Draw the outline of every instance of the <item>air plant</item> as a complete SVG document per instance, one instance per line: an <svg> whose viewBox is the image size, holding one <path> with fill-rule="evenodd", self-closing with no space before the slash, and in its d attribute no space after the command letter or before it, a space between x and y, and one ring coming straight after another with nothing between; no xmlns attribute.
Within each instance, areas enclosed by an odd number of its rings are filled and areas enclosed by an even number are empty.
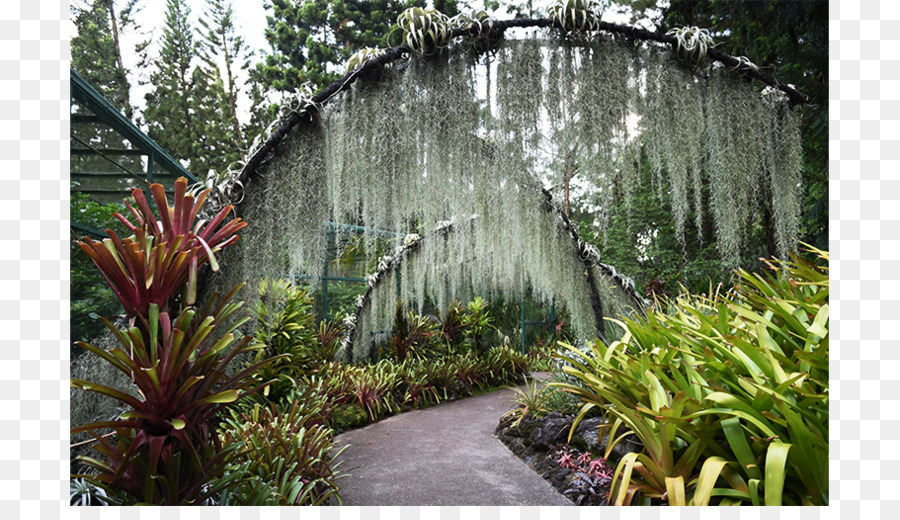
<svg viewBox="0 0 900 520"><path fill-rule="evenodd" d="M695 26L681 27L672 29L665 34L676 37L676 55L686 63L691 66L696 66L702 62L705 58L709 49L716 46L709 31Z"/></svg>
<svg viewBox="0 0 900 520"><path fill-rule="evenodd" d="M345 69L346 73L352 72L362 67L368 60L376 58L384 54L385 50L377 48L364 47L364 48L356 52L348 58L345 64Z"/></svg>
<svg viewBox="0 0 900 520"><path fill-rule="evenodd" d="M600 2L596 0L558 0L555 4L550 6L549 13L552 19L561 27L569 33L576 34L592 31L597 29L601 13Z"/></svg>
<svg viewBox="0 0 900 520"><path fill-rule="evenodd" d="M421 55L428 55L445 46L449 43L453 28L450 18L435 9L426 9L414 7L406 10L398 16L397 23L403 34L403 43L407 45L412 52Z"/></svg>
<svg viewBox="0 0 900 520"><path fill-rule="evenodd" d="M398 296L421 314L426 302L433 302L442 315L452 303L502 290L509 296L531 290L539 300L565 302L575 334L583 339L597 336L597 319L585 273L588 262L605 317L628 313L640 305L631 282L587 247L576 248L556 209L559 200L542 197L542 175L558 176L570 151L584 181L612 198L612 184L632 194L643 188L637 170L643 153L651 165L654 187L670 191L676 228L685 233L692 218L699 229L712 225L723 260L734 266L744 254L755 211L770 201L779 249L787 251L795 244L802 186L798 181L802 164L799 116L785 104L760 102L759 93L726 67L713 68L702 76L670 59L676 48L624 45L623 41L592 37L562 46L531 39L504 41L491 58L491 68L453 51L445 63L419 59L383 71L375 81L353 83L321 110L321 124L295 129L256 178L244 204L247 218L267 223L242 246L235 276L321 276L328 242L321 231L326 222L360 222L367 230L365 244L375 243L376 229L397 232L401 249L405 234L419 234L420 240L380 263L384 251L365 252L378 268L340 353L351 361L371 358L373 333L390 328ZM597 200L605 219L612 218L614 199ZM546 165L545 149L561 150L560 157ZM490 95L481 92L479 77L490 81ZM286 186L304 186L304 196L298 196ZM541 114L547 114L552 131L541 123ZM639 115L636 131L628 114Z"/></svg>

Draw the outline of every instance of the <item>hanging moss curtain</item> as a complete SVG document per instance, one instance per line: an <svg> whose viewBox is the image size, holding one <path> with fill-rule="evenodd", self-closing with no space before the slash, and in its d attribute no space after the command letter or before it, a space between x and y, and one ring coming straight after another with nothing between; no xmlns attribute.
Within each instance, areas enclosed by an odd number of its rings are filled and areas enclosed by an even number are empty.
<svg viewBox="0 0 900 520"><path fill-rule="evenodd" d="M268 159L246 190L243 217L252 224L231 273L236 277L321 275L325 246L324 224L329 220L402 233L423 233L453 223L454 238L426 240L417 257L390 276L400 276L402 300L420 307L427 298L441 306L472 292L486 294L498 289L517 292L531 286L541 298L564 297L577 331L586 338L597 331L589 303L584 264L558 215L543 210L542 187L551 190L558 205L568 165L577 164L579 175L604 199L616 189L634 190L641 152L647 155L656 169L659 185L671 190L676 227L683 235L687 219L709 203L723 259L736 266L746 228L762 194L771 194L780 254L794 248L798 224L800 188L800 138L798 116L780 90L756 88L735 71L715 65L696 72L674 59L668 47L600 35L588 41L559 40L539 31L529 37L505 40L491 53L477 55L462 43L426 57L393 64L336 94L318 112L315 123L297 126ZM389 327L397 296L378 298L364 328ZM610 278L601 278L601 287L609 294ZM704 201L702 186L709 183L708 201Z"/></svg>

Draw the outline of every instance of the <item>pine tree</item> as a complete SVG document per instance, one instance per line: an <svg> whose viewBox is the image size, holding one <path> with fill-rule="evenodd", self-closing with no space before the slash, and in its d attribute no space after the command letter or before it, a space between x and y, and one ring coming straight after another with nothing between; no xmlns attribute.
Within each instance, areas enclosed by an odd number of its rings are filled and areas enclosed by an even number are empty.
<svg viewBox="0 0 900 520"><path fill-rule="evenodd" d="M249 68L251 53L241 36L237 35L234 23L234 14L231 0L206 0L206 16L199 21L205 30L202 56L211 70L219 70L228 107L224 122L231 127L233 146L239 149L247 149L237 113L237 99L241 90L236 81L236 69L245 70Z"/></svg>
<svg viewBox="0 0 900 520"><path fill-rule="evenodd" d="M301 2L286 0L272 0L273 13L267 19L266 37L273 50L257 68L258 78L270 89L283 92L296 92L303 83L310 82L317 89L324 87L341 76L344 61L363 47L383 47L387 45L385 38L395 24L397 16L406 8L412 6L426 7L426 1L362 0L308 0ZM449 0L433 3L442 13L452 16L458 13L457 1Z"/></svg>
<svg viewBox="0 0 900 520"><path fill-rule="evenodd" d="M114 0L93 0L89 3L71 6L72 18L78 32L71 42L72 67L89 83L129 118L133 118L133 109L129 101L130 86L123 63L119 38L120 33L126 30L134 30L136 26L132 16L137 0L130 0L117 12Z"/></svg>
<svg viewBox="0 0 900 520"><path fill-rule="evenodd" d="M239 145L234 133L232 112L229 102L229 96L217 69L198 66L192 72L190 89L187 93L190 103L193 118L191 164L192 171L203 178L211 170L217 173L224 172L241 158Z"/></svg>
<svg viewBox="0 0 900 520"><path fill-rule="evenodd" d="M197 134L191 104L190 93L192 89L193 74L191 64L197 54L194 46L193 29L189 21L190 9L185 0L167 0L167 6L164 29L160 43L160 54L154 62L149 77L149 82L154 89L145 96L146 106L143 117L147 124L149 136L177 159L192 159L193 151L193 141ZM192 163L189 169L196 174Z"/></svg>
<svg viewBox="0 0 900 520"><path fill-rule="evenodd" d="M137 26L131 16L137 0L131 0L118 9L111 0L91 0L71 7L72 19L78 33L71 41L72 68L115 107L130 119L133 115L133 109L129 101L130 85L122 63L118 37L122 32L136 30ZM88 111L76 104L73 108L71 135L73 148L83 150L93 148L104 152L108 159L94 153L73 153L71 163L73 188L83 190L112 190L132 186L139 179L129 175L125 170L137 173L143 171L139 157L113 154L111 150L131 147L119 134L102 122L96 121ZM120 201L122 197L116 194L104 195L94 191L93 197L103 202ZM95 172L112 172L119 176L98 176ZM117 163L119 167L112 164L109 159Z"/></svg>

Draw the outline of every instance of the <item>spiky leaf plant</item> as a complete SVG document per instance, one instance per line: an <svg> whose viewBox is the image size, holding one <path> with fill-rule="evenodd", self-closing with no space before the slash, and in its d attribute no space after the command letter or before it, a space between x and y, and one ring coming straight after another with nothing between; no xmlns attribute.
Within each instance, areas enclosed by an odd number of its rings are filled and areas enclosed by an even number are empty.
<svg viewBox="0 0 900 520"><path fill-rule="evenodd" d="M526 416L539 417L546 415L549 411L548 405L550 393L545 386L536 380L532 380L530 383L526 384L524 388L514 387L506 387L514 392L514 397L510 400L512 409L505 413L500 420L509 417L515 418L511 426L514 427L519 425Z"/></svg>
<svg viewBox="0 0 900 520"><path fill-rule="evenodd" d="M250 350L250 337L235 341L235 330L247 320L239 320L231 325L224 325L241 305L229 301L234 291L218 302L209 304L202 310L187 308L173 319L151 302L144 329L150 332L146 339L138 327L121 332L106 320L107 326L120 342L119 347L106 351L81 341L79 345L130 377L139 391L139 397L131 396L118 389L77 379L71 381L73 387L108 396L121 402L130 410L116 420L97 422L73 428L72 433L90 432L97 442L95 448L105 459L83 458L85 463L100 472L92 478L110 494L125 503L133 502L170 505L200 503L217 490L205 486L211 478L221 474L229 454L222 446L212 418L225 404L232 403L254 391L247 376L259 368L260 364L250 366L232 375L227 375L227 366L237 355ZM111 439L96 432L112 427L116 435Z"/></svg>
<svg viewBox="0 0 900 520"><path fill-rule="evenodd" d="M676 39L676 55L683 61L691 66L698 66L705 58L709 49L716 46L709 31L695 26L672 28L665 34L674 36Z"/></svg>
<svg viewBox="0 0 900 520"><path fill-rule="evenodd" d="M601 9L600 2L596 0L557 0L549 9L549 13L552 19L567 32L577 34L598 29L597 23L600 21Z"/></svg>
<svg viewBox="0 0 900 520"><path fill-rule="evenodd" d="M435 355L438 345L436 340L437 336L437 324L426 317L420 316L411 311L404 312L403 306L398 304L395 320L395 330L388 342L387 353L392 360L401 363L408 359L426 359Z"/></svg>
<svg viewBox="0 0 900 520"><path fill-rule="evenodd" d="M281 356L276 362L270 363L256 372L254 376L259 381L277 381L264 389L264 394L276 401L288 393L296 384L297 379L311 369L317 367L320 359L316 351L316 329L314 324L313 301L306 291L287 280L264 278L258 286L259 299L253 304L252 315L254 322L254 342L258 347L253 358L247 364L253 364L273 356Z"/></svg>
<svg viewBox="0 0 900 520"><path fill-rule="evenodd" d="M170 208L162 184L151 184L149 189L153 196L158 212L158 218L152 211L142 191L138 189L131 190L138 209L125 202L135 222L117 213L116 217L133 233L133 237L121 239L113 230L106 230L110 237L99 242L86 237L78 245L88 254L117 296L129 317L148 316L150 304L155 304L160 312L168 312L171 298L184 287L183 303L190 306L195 302L197 291L197 274L199 267L208 262L214 271L219 269L215 254L238 240L237 232L248 224L239 218L224 221L233 208L229 205L223 208L208 222L195 220L210 190L204 190L197 198L187 193L187 180L183 177L176 180L174 188L174 205Z"/></svg>
<svg viewBox="0 0 900 520"><path fill-rule="evenodd" d="M361 67L369 60L377 57L381 55L385 52L384 49L366 47L356 52L348 58L345 64L345 72L348 73L355 71Z"/></svg>
<svg viewBox="0 0 900 520"><path fill-rule="evenodd" d="M234 454L227 469L227 483L220 498L220 505L260 506L265 505L291 506L296 505L326 505L341 502L337 480L342 476L339 472L340 462L336 459L344 449L336 451L331 430L324 426L320 415L326 405L322 396L307 392L295 395L285 411L270 402L267 406L256 405L246 412L231 411L223 429L223 442Z"/></svg>
<svg viewBox="0 0 900 520"><path fill-rule="evenodd" d="M207 261L216 269L215 253L238 240L237 231L246 225L238 219L224 221L232 208L225 207L209 222L195 221L209 192L205 190L196 197L186 194L187 179L179 178L175 184L174 207L169 207L162 185L150 185L159 213L158 221L140 190L132 190L139 209L128 206L137 223L116 215L135 235L122 240L109 229L110 240L79 242L109 282L131 319L131 327L123 332L104 321L120 345L108 351L83 342L77 344L132 379L139 395L133 396L122 389L73 378L71 386L106 396L124 404L127 411L118 418L75 427L71 433L88 432L95 440L94 448L104 459L86 458L81 459L99 473L87 476L119 503L198 504L218 491L208 483L221 474L230 452L223 450L212 417L224 404L232 403L253 392L248 376L272 358L230 375L226 368L236 356L251 349L248 336L236 341L236 331L245 321L231 319L241 304L230 302L238 286L220 300L215 292L203 306L195 307L197 268ZM176 316L176 302L185 306ZM109 435L99 433L111 428Z"/></svg>
<svg viewBox="0 0 900 520"><path fill-rule="evenodd" d="M397 25L403 33L403 42L415 53L422 55L428 55L445 46L449 43L452 33L453 26L449 17L434 9L425 9L417 7L412 7L401 13L397 19Z"/></svg>
<svg viewBox="0 0 900 520"><path fill-rule="evenodd" d="M630 434L640 438L645 451L628 455L620 461L614 480L611 503L630 504L637 493L681 504L828 505L828 252L811 250L819 258L815 263L793 255L790 261L769 261L772 272L763 275L739 271L740 281L730 297L683 296L669 305L669 313L649 312L646 320L623 322L627 335L608 346L596 341L587 355L572 347L564 371L579 383L552 383L580 397L585 402L572 430L589 410L600 407L612 418L611 446ZM628 430L615 437L622 426Z"/></svg>

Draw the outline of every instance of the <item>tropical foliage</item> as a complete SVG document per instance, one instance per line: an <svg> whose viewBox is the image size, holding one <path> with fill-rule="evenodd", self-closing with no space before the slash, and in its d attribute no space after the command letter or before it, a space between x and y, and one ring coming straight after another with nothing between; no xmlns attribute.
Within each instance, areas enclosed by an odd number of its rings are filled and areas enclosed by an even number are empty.
<svg viewBox="0 0 900 520"><path fill-rule="evenodd" d="M102 243L87 238L78 245L90 256L119 299L133 325L125 331L118 330L107 320L106 324L120 345L108 351L83 342L78 345L128 376L139 391L137 398L124 390L73 378L72 387L108 396L125 404L128 411L114 420L76 426L71 433L89 432L96 442L95 448L104 459L84 458L84 462L99 473L86 475L118 503L177 504L201 503L218 490L208 482L222 473L230 452L222 447L213 418L225 403L232 403L254 391L247 376L259 368L259 364L230 375L227 366L236 356L250 349L250 337L237 340L235 332L243 320L230 320L241 304L229 302L237 288L220 300L215 293L203 306L194 307L198 266L207 261L216 268L214 253L235 242L243 225L238 218L225 223L228 207L207 224L193 222L206 196L203 192L195 203L194 197L185 194L186 179L176 181L174 206L170 208L161 184L151 185L159 217L152 212L140 189L132 192L139 210L127 205L138 224L116 214L133 235L122 240L113 230ZM97 433L111 428L109 435ZM183 310L176 314L179 303Z"/></svg>
<svg viewBox="0 0 900 520"><path fill-rule="evenodd" d="M227 206L208 222L195 220L207 196L206 190L197 197L186 193L187 180L179 177L174 186L174 206L170 207L162 184L151 184L150 189L159 213L158 221L142 191L135 188L132 193L137 209L125 202L135 222L117 213L117 218L133 233L133 237L121 238L113 231L109 230L109 238L98 241L88 239L78 244L98 268L123 306L128 317L148 316L151 305L156 304L159 313L168 312L175 296L181 296L180 302L188 306L194 304L197 293L198 268L208 262L214 271L218 269L215 253L237 241L236 232L248 225L239 218L225 222L233 207Z"/></svg>
<svg viewBox="0 0 900 520"><path fill-rule="evenodd" d="M340 462L336 460L342 450L335 451L332 433L324 423L322 416L325 406L322 396L309 392L294 395L281 406L271 403L264 406L257 404L246 412L231 410L223 431L223 444L234 451L222 480L224 484L218 505L241 505L245 506L278 505L284 506L340 504L338 480Z"/></svg>
<svg viewBox="0 0 900 520"><path fill-rule="evenodd" d="M622 457L613 480L612 503L629 504L637 497L666 500L673 505L741 504L764 505L828 505L828 254L815 249L816 263L795 256L789 261L769 261L770 274L754 274L741 270L733 294L706 296L683 295L670 303L668 313L650 312L645 320L624 320L625 334L622 340L606 345L596 341L587 353L569 346L570 354L561 357L570 364L563 369L578 383L553 383L581 398L584 403L574 423L596 408L608 415L613 441L606 450L625 437L635 435L643 444L645 450Z"/></svg>

